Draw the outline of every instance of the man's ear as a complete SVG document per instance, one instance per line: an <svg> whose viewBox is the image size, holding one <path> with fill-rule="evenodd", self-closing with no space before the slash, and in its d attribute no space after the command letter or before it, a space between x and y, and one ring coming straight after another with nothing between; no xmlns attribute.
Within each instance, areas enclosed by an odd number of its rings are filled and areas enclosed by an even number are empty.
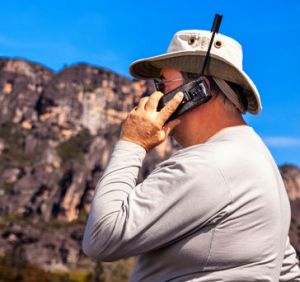
<svg viewBox="0 0 300 282"><path fill-rule="evenodd" d="M210 92L212 91L211 85L209 79L207 77L203 76L203 78L206 84L207 85Z"/></svg>
<svg viewBox="0 0 300 282"><path fill-rule="evenodd" d="M209 91L212 96L211 102L213 100L218 96L214 88L213 88L211 83L209 79L205 76L203 76L203 78L207 86Z"/></svg>

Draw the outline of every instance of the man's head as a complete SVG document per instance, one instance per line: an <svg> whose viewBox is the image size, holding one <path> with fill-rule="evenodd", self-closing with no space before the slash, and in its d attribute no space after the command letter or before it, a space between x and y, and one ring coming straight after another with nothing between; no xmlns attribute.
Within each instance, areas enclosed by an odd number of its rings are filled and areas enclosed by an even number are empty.
<svg viewBox="0 0 300 282"><path fill-rule="evenodd" d="M236 107L243 106L240 110L249 112L253 114L258 114L261 110L261 104L259 94L253 82L243 70L242 63L242 49L239 43L232 38L216 33L211 50L207 66L203 75L213 77L214 81L226 96ZM139 60L131 64L130 69L131 74L137 78L148 79L159 78L161 74L162 69L166 68L178 70L182 73L200 73L202 68L212 34L208 31L198 30L178 31L174 36L170 44L166 54Z"/></svg>
<svg viewBox="0 0 300 282"><path fill-rule="evenodd" d="M244 113L248 107L247 100L243 94L244 91L239 85L209 76L204 77L198 74L186 72L181 72L175 69L162 68L159 79L154 79L154 82L156 90L166 94L179 87L186 83L200 79L201 77L205 79L207 85L211 88L211 92L213 92L218 95L222 99L224 104L228 110L233 111L239 111L240 113ZM166 79L166 77L170 77L170 79Z"/></svg>
<svg viewBox="0 0 300 282"><path fill-rule="evenodd" d="M187 112L179 117L180 123L174 130L172 134L175 139L184 147L203 142L206 140L216 132L225 127L241 124L245 124L241 115L242 111L240 106L238 107L230 100L227 97L215 82L214 78L210 77L204 77L206 83L212 96L212 98L206 103ZM175 69L163 68L160 75L162 83L164 83L164 92L166 93L193 79L197 79L197 75L185 72L181 72Z"/></svg>

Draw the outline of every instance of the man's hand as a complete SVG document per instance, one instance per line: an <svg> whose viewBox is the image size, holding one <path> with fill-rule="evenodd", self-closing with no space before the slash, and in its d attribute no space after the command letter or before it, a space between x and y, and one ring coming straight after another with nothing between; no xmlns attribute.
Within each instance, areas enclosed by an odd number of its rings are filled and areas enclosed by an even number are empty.
<svg viewBox="0 0 300 282"><path fill-rule="evenodd" d="M164 94L160 92L155 92L149 97L145 97L141 99L137 107L131 111L122 127L120 139L138 144L145 148L147 152L157 145L163 142L176 125L178 125L180 121L176 119L166 124L165 123L168 119L178 107L183 98L183 94L180 92L176 94L160 112L157 112L157 106L160 99Z"/></svg>

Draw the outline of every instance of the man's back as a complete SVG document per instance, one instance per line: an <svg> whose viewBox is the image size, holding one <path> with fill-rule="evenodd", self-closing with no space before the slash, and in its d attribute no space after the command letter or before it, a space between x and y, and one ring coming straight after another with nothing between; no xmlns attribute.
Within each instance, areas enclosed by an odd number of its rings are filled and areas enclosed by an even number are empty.
<svg viewBox="0 0 300 282"><path fill-rule="evenodd" d="M278 281L286 246L289 247L288 236L290 217L290 209L288 200L282 180L275 163L262 141L249 126L238 126L224 129L209 139L206 143L193 146L181 150L176 154L157 168L156 174L165 166L179 166L184 168L185 178L196 178L193 188L186 192L191 194L181 200L193 202L192 197L202 197L197 199L198 205L204 205L202 201L210 202L214 205L205 209L208 214L199 214L199 217L207 217L200 221L202 225L192 229L182 236L160 248L146 253L140 256L131 281L274 281ZM182 210L182 217L189 217L197 207L192 204L189 210ZM204 198L198 190L203 190ZM186 189L179 186L173 189ZM282 277L282 281L290 281L286 279ZM189 193L192 189L196 193Z"/></svg>

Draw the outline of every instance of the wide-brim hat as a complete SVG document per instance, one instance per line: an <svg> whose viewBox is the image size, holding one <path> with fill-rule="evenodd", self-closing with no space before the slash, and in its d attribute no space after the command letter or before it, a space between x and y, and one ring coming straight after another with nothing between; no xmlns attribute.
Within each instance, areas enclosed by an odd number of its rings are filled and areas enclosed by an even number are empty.
<svg viewBox="0 0 300 282"><path fill-rule="evenodd" d="M136 61L131 64L129 70L132 76L139 79L151 79L160 77L160 72L162 68L173 68L179 71L195 73L201 73L207 51L212 34L211 32L203 30L188 30L177 32L173 37L166 54L156 56L142 59ZM207 65L204 74L238 84L243 88L248 102L248 106L247 111L253 114L261 113L262 107L259 93L255 85L243 69L242 61L243 57L242 48L238 42L227 36L218 33L215 35Z"/></svg>

